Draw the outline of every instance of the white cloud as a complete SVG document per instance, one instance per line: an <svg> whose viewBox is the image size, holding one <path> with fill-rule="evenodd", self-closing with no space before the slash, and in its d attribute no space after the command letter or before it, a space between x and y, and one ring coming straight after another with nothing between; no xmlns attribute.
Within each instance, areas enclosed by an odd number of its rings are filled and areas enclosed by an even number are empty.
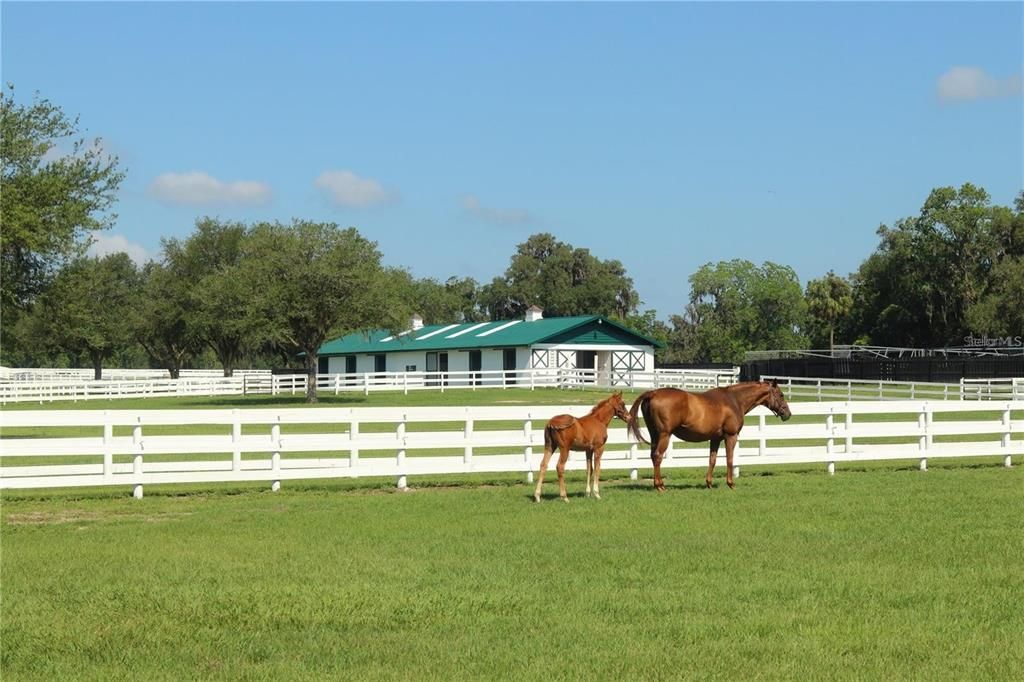
<svg viewBox="0 0 1024 682"><path fill-rule="evenodd" d="M360 177L348 170L328 170L321 173L317 178L314 183L317 188L326 194L332 203L338 206L356 207L362 208L385 203L389 203L397 200L397 193L387 190L375 180Z"/></svg>
<svg viewBox="0 0 1024 682"><path fill-rule="evenodd" d="M528 223L534 219L526 210L517 209L495 208L483 206L475 195L464 195L461 200L463 210L470 215L488 222L510 225Z"/></svg>
<svg viewBox="0 0 1024 682"><path fill-rule="evenodd" d="M224 182L200 170L184 173L164 173L157 177L149 186L150 194L165 203L198 206L238 204L249 205L260 205L268 203L271 197L271 189L268 183L256 181L244 181Z"/></svg>
<svg viewBox="0 0 1024 682"><path fill-rule="evenodd" d="M990 98L1010 97L1021 94L1021 78L1019 74L1000 80L990 75L979 67L955 66L940 76L937 82L937 90L939 98L944 101L967 101Z"/></svg>
<svg viewBox="0 0 1024 682"><path fill-rule="evenodd" d="M145 248L138 244L130 242L123 236L118 234L110 234L94 231L91 235L93 240L88 250L88 256L101 257L114 253L125 252L138 265L143 265L153 258Z"/></svg>

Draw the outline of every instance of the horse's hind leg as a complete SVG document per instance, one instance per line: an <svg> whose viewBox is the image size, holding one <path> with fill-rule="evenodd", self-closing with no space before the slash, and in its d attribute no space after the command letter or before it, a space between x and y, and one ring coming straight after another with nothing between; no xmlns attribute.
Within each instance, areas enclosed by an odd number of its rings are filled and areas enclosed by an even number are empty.
<svg viewBox="0 0 1024 682"><path fill-rule="evenodd" d="M564 447L560 448L560 455L558 463L556 466L558 477L560 493L560 498L565 502L569 502L566 489L564 474L566 463L571 449L567 446Z"/></svg>
<svg viewBox="0 0 1024 682"><path fill-rule="evenodd" d="M661 463L668 446L671 433L669 433L659 434L656 439L653 433L651 439L651 457L654 469L654 486L660 493L666 489L661 474Z"/></svg>
<svg viewBox="0 0 1024 682"><path fill-rule="evenodd" d="M535 502L541 502L541 493L544 476L553 452L553 451L550 447L546 446L540 467L538 473L534 496Z"/></svg>
<svg viewBox="0 0 1024 682"><path fill-rule="evenodd" d="M721 441L720 439L712 439L710 443L709 460L709 464L705 480L707 488L711 488L712 486L713 471L715 469L718 451ZM727 445L727 452L729 451L728 444Z"/></svg>

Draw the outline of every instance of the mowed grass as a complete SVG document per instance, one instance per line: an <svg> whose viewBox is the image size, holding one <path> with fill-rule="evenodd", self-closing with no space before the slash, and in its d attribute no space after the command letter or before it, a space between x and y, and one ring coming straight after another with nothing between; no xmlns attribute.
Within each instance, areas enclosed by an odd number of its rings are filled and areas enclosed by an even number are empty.
<svg viewBox="0 0 1024 682"><path fill-rule="evenodd" d="M0 503L0 678L7 679L507 679L853 678L1024 679L1020 594L1024 576L1024 475L993 457L968 460L929 460L929 472L916 471L916 460L839 465L836 477L826 476L823 465L744 466L737 490L703 490L703 470L669 470L667 494L654 494L649 479L631 483L622 472L604 472L603 501L583 500L581 474L568 476L572 504L558 503L554 469L548 471L544 504L535 505L521 475L411 477L412 493L396 493L393 479L287 482L282 492L269 493L265 484L148 486L144 500L131 500L121 488L5 492ZM321 406L527 404L577 404L581 415L608 391L479 391L325 397ZM190 398L46 405L46 409L145 409L304 406L300 397ZM4 430L4 438L71 434L47 429ZM160 433L188 433L193 427L170 427Z"/></svg>
<svg viewBox="0 0 1024 682"><path fill-rule="evenodd" d="M699 470L671 470L666 494L654 493L649 480L605 482L602 502L582 498L580 476L570 477L571 504L557 503L552 471L542 505L529 502L533 487L501 476L489 484L426 485L405 494L355 481L292 483L276 494L248 487L186 492L154 485L140 501L107 491L65 491L5 496L1 512L2 679L691 679L1021 679L1024 674L1024 610L1019 606L1024 573L1024 472L989 460L933 464L926 473L899 462L827 476L825 472L745 469L735 489L702 490Z"/></svg>

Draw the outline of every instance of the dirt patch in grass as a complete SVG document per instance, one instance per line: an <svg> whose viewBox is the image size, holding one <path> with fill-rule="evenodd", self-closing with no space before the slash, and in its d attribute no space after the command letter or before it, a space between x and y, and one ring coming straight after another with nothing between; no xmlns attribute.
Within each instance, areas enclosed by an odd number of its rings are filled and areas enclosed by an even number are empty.
<svg viewBox="0 0 1024 682"><path fill-rule="evenodd" d="M74 524L120 520L137 520L149 523L167 521L190 516L196 512L166 512L154 514L97 512L79 509L67 509L51 511L36 511L20 513L13 513L6 516L3 523L11 525L45 525Z"/></svg>

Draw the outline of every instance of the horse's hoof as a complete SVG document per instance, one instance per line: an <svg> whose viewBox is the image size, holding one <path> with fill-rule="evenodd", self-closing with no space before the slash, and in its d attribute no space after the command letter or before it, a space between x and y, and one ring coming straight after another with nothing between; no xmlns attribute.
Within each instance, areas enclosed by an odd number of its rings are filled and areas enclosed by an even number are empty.
<svg viewBox="0 0 1024 682"><path fill-rule="evenodd" d="M735 490L735 484L732 482L727 482L728 487L732 490Z"/></svg>
<svg viewBox="0 0 1024 682"><path fill-rule="evenodd" d="M534 498L535 503L539 503L541 502L541 498L540 494L536 494L535 493Z"/></svg>
<svg viewBox="0 0 1024 682"><path fill-rule="evenodd" d="M566 497L561 497L562 502L567 503L569 503L569 499Z"/></svg>
<svg viewBox="0 0 1024 682"><path fill-rule="evenodd" d="M597 494L594 494L594 498L597 500L601 500L601 496Z"/></svg>

